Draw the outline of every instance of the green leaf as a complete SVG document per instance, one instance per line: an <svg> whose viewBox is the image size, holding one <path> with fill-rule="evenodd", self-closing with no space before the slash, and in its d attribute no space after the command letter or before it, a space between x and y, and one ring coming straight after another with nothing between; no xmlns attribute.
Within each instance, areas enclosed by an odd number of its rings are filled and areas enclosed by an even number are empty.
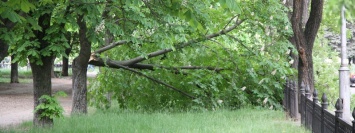
<svg viewBox="0 0 355 133"><path fill-rule="evenodd" d="M21 4L21 10L27 13L30 11L30 7L25 4Z"/></svg>
<svg viewBox="0 0 355 133"><path fill-rule="evenodd" d="M236 12L238 14L242 13L241 12L241 10L235 0L227 0L226 3L229 9L231 9L231 10Z"/></svg>
<svg viewBox="0 0 355 133"><path fill-rule="evenodd" d="M8 18L10 21L15 22L21 22L19 15L15 12L11 10L7 10L5 11L0 15L4 18Z"/></svg>

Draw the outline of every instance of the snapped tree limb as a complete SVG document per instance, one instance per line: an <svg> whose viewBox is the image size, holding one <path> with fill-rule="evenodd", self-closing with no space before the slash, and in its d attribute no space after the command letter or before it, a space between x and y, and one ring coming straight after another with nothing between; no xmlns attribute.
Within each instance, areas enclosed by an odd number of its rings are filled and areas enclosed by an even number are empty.
<svg viewBox="0 0 355 133"><path fill-rule="evenodd" d="M217 72L224 70L228 70L226 69L220 68L208 66L184 66L174 67L162 66L149 64L145 64L137 63L138 64L134 64L127 67L133 68L146 69L153 70L155 68L161 68L170 70L174 70L185 69L193 70L202 69L209 70Z"/></svg>
<svg viewBox="0 0 355 133"><path fill-rule="evenodd" d="M183 42L177 44L175 49L181 49L191 44L207 40L226 34L233 30L246 20L244 19L242 20L237 20L235 24L232 26L224 29L218 32L201 37L197 39L193 39L183 43ZM150 58L158 56L173 51L173 48L168 48L170 49L164 49L160 50L150 53L145 57L141 56L131 59L123 61L112 61L108 59L107 59L109 64L118 64L124 66L128 66L141 62ZM122 40L117 42L111 43L111 44L101 48L92 53L92 58L94 54L99 54L106 51L111 49L117 46L127 43L127 41L126 40ZM98 59L100 58L96 56L94 56L93 61L90 61L92 65L97 65L102 66L102 59ZM110 66L108 67L117 68L117 66ZM234 19L235 17L231 18Z"/></svg>
<svg viewBox="0 0 355 133"><path fill-rule="evenodd" d="M94 55L92 55L90 60L89 63L89 64L97 66L107 67L120 69L123 65L124 66L128 68L142 69L153 70L155 69L153 68L162 68L171 70L188 69L192 70L201 69L209 70L219 72L223 70L227 70L229 69L220 68L209 66L184 66L174 67L162 66L150 64L146 64L138 63L131 65L124 65L122 62L109 59L103 59L98 57Z"/></svg>
<svg viewBox="0 0 355 133"><path fill-rule="evenodd" d="M212 38L219 37L217 36L223 35L231 31L237 27L246 20L244 18L243 20L237 21L236 22L234 25L228 28L227 28L215 33L207 35L203 37L196 39L189 40L188 42L182 43L178 43L178 44L175 49L181 49L185 47L190 45L191 44L203 41L208 40ZM148 59L154 57L167 53L173 51L173 48L168 48L170 49L165 49L156 51L148 54L146 57L140 56L129 60L123 61L122 62L123 65L126 66L132 65L143 61Z"/></svg>

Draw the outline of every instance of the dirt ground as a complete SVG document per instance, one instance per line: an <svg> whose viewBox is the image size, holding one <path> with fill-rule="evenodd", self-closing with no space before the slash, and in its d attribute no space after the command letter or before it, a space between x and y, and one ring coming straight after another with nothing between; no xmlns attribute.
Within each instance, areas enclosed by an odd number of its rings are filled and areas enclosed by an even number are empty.
<svg viewBox="0 0 355 133"><path fill-rule="evenodd" d="M0 127L5 127L18 124L24 121L29 121L33 119L33 112L34 108L33 101L33 84L31 83L9 84L11 83L0 83ZM52 78L52 92L54 93L60 90L66 92L68 96L59 98L60 103L65 111L64 114L69 115L71 111L72 100L71 99L72 93L71 95L72 82L71 77L66 77L62 78Z"/></svg>

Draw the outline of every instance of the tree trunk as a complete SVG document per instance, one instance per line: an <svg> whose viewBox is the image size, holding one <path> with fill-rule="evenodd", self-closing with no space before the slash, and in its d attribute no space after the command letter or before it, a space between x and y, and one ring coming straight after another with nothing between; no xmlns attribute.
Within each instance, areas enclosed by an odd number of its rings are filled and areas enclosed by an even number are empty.
<svg viewBox="0 0 355 133"><path fill-rule="evenodd" d="M6 42L5 40L1 39L0 40L0 63L7 55L8 57L8 50L9 46ZM0 24L0 28L6 28L7 30L11 30L15 25L15 23L14 23L8 19L0 19L0 22L2 22L2 24Z"/></svg>
<svg viewBox="0 0 355 133"><path fill-rule="evenodd" d="M79 15L77 19L77 23L79 26L79 33L80 51L78 57L75 58L72 65L73 75L73 79L72 77L73 83L73 97L72 114L86 114L87 112L87 72L88 62L90 58L91 52L91 44L86 36L87 30L86 24L83 18L83 15Z"/></svg>
<svg viewBox="0 0 355 133"><path fill-rule="evenodd" d="M11 61L11 79L10 83L19 83L18 70L18 63L16 62ZM12 55L11 58L12 61L14 59L14 55Z"/></svg>
<svg viewBox="0 0 355 133"><path fill-rule="evenodd" d="M8 47L9 47L5 42L4 40L0 39L0 63L7 55L8 57Z"/></svg>
<svg viewBox="0 0 355 133"><path fill-rule="evenodd" d="M69 65L69 59L68 58L71 51L71 48L67 48L65 51L65 55L66 53L67 57L66 56L62 56L62 62L63 60L62 69L62 76L68 76L69 74L68 75Z"/></svg>
<svg viewBox="0 0 355 133"><path fill-rule="evenodd" d="M75 41L74 40L75 37L76 39L76 34L73 34L74 37L73 38L73 40L72 39L72 34L69 32L67 32L67 34L65 36L67 40L67 41L70 46L69 48L66 48L65 53L66 56L62 56L62 63L63 61L62 68L62 76L69 76L68 69L69 71L69 60L70 54L72 50L73 42L71 41Z"/></svg>
<svg viewBox="0 0 355 133"><path fill-rule="evenodd" d="M307 0L293 0L293 12L291 20L292 24L292 28L294 32L294 43L297 49L299 55L299 59L298 74L299 84L304 83L306 87L310 89L310 93L312 93L314 89L314 84L313 63L312 54L314 42L319 28L322 17L323 7L324 0L311 0L311 9L309 17L304 29L303 29L304 17L308 17L302 13L309 12L304 11L307 7Z"/></svg>
<svg viewBox="0 0 355 133"><path fill-rule="evenodd" d="M42 59L43 65L38 65L35 63L30 63L32 70L33 79L34 97L34 108L35 108L42 102L38 99L42 96L45 95L51 95L51 71L53 63L52 61L52 57L42 57ZM53 124L53 120L48 117L44 117L40 118L41 111L36 111L38 112L34 112L34 117L33 122L35 126L38 126L42 127L46 126L50 126Z"/></svg>

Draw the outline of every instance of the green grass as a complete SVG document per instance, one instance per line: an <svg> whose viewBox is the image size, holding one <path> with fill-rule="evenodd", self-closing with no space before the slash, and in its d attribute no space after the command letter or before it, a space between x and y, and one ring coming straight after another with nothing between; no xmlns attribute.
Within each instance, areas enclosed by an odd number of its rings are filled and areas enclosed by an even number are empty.
<svg viewBox="0 0 355 133"><path fill-rule="evenodd" d="M158 113L143 113L128 111L98 111L87 116L77 116L69 118L55 119L53 128L45 129L32 128L32 124L28 122L23 124L15 129L9 129L3 131L5 132L20 132L47 133L45 132L58 133L72 132L83 133L93 132L114 133L254 133L258 132L267 133L309 133L304 128L299 126L295 122L285 119L285 113L281 111L266 110L266 109L259 110L246 108L248 109L242 109L235 111L221 110L217 111L195 112L173 113L160 112Z"/></svg>
<svg viewBox="0 0 355 133"><path fill-rule="evenodd" d="M19 74L19 77L26 78L30 78L32 77L32 73L31 70L24 69L20 69L18 70ZM10 72L12 71L8 68L2 68L1 67L0 72L1 77L10 77Z"/></svg>
<svg viewBox="0 0 355 133"><path fill-rule="evenodd" d="M32 74L31 70L21 69L18 71L19 77L19 82L22 83L32 83ZM0 83L9 83L10 81L10 75L11 71L10 69L2 68L0 70Z"/></svg>
<svg viewBox="0 0 355 133"><path fill-rule="evenodd" d="M33 82L32 77L32 71L29 69L23 68L19 68L18 72L19 78L19 82L22 83L31 83ZM11 70L10 68L0 68L0 83L8 83L10 82ZM69 74L70 77L72 74L72 72L70 68L68 72ZM55 68L54 71L61 71L61 69L59 68ZM62 77L60 74L59 77ZM96 72L96 69L95 70Z"/></svg>

